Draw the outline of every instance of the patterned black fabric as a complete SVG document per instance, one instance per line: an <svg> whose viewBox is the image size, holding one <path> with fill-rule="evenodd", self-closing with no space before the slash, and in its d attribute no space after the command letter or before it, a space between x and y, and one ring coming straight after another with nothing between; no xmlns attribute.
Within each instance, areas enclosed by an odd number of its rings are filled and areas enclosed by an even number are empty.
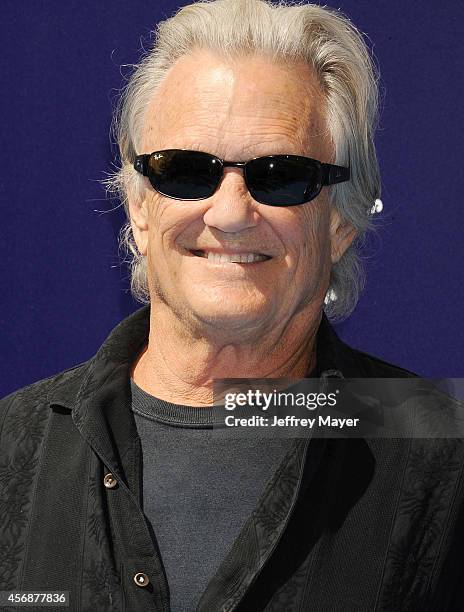
<svg viewBox="0 0 464 612"><path fill-rule="evenodd" d="M269 612L336 611L463 610L464 522L464 445L462 439L318 439L296 439L285 462L280 466L202 596L196 612L264 611ZM139 309L115 328L92 359L66 371L19 390L0 401L0 590L68 590L71 598L70 611L169 611L169 589L161 557L141 508L141 447L130 406L130 366L148 339L150 306ZM320 376L395 378L414 375L347 346L337 336L324 315L317 335L317 359ZM147 575L150 583L142 588L133 581L139 571ZM104 476L111 472L118 483L112 488L104 487Z"/></svg>

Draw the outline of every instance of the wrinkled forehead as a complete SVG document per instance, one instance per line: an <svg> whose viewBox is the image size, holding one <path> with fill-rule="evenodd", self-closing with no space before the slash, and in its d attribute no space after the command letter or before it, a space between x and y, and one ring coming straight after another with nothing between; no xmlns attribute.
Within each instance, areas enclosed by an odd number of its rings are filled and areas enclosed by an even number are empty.
<svg viewBox="0 0 464 612"><path fill-rule="evenodd" d="M319 155L330 155L330 138L327 131L325 117L326 103L317 79L309 65L303 61L289 63L275 62L261 54L231 59L226 59L211 51L198 50L180 58L172 67L151 100L146 113L142 132L141 145L143 153L165 148L192 148L208 150L221 156L236 159L238 155L247 159L256 155L276 153L311 153Z"/></svg>

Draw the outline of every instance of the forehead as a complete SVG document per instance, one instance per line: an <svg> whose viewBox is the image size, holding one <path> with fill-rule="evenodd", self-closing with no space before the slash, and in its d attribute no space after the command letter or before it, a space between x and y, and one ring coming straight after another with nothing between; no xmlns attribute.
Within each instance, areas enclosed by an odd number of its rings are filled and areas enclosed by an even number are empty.
<svg viewBox="0 0 464 612"><path fill-rule="evenodd" d="M229 159L247 159L255 155L276 153L327 154L330 143L325 122L325 100L316 77L307 63L302 60L290 63L274 62L260 54L226 59L208 50L197 50L177 60L154 95L146 112L141 141L141 153L166 148L194 148L208 151Z"/></svg>

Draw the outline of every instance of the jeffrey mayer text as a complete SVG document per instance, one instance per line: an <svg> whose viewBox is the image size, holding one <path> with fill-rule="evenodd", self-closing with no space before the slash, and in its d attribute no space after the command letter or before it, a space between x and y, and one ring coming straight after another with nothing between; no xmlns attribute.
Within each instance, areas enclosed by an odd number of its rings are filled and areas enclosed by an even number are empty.
<svg viewBox="0 0 464 612"><path fill-rule="evenodd" d="M333 427L337 428L352 427L356 427L359 422L360 418L336 418L329 416L325 416L319 415L318 418L299 418L292 415L288 415L280 418L275 416L271 419L267 417L253 415L255 416L247 418L240 418L230 415L225 418L225 425L231 427L237 427L241 426L250 427L306 427L310 428L317 427Z"/></svg>

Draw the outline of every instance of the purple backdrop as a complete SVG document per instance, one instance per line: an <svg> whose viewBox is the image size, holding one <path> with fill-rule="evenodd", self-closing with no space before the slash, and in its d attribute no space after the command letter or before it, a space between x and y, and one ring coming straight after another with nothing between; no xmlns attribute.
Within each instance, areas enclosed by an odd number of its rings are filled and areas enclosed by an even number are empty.
<svg viewBox="0 0 464 612"><path fill-rule="evenodd" d="M136 62L154 24L188 2L133 0L129 2L52 1L22 2L3 0L1 70L4 77L1 100L2 124L1 175L3 285L1 315L2 364L0 395L72 366L92 356L113 326L139 306L129 297L126 267L119 265L116 236L124 216L120 209L108 212L117 203L106 200L99 182L114 160L108 136L113 101L123 82L121 65ZM368 285L354 314L336 329L351 345L426 376L463 377L464 230L461 182L462 152L463 42L464 4L457 0L444 3L390 1L340 0L328 4L341 9L370 37L381 69L384 104L377 143L382 172L384 211L380 239L371 242L367 255Z"/></svg>

